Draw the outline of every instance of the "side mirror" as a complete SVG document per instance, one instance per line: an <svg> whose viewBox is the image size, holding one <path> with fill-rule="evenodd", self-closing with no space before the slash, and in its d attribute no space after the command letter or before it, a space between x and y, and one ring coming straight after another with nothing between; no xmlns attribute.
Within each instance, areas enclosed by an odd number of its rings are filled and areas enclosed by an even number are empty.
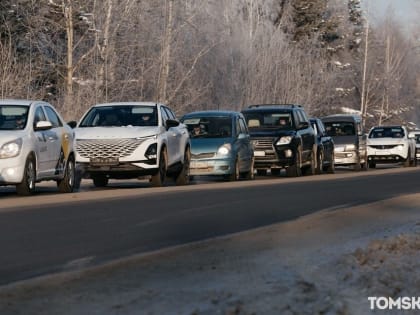
<svg viewBox="0 0 420 315"><path fill-rule="evenodd" d="M35 126L34 129L36 131L48 130L52 128L52 126L51 122L47 121L38 121Z"/></svg>
<svg viewBox="0 0 420 315"><path fill-rule="evenodd" d="M75 121L70 121L66 123L73 129L77 126L77 122Z"/></svg>
<svg viewBox="0 0 420 315"><path fill-rule="evenodd" d="M249 138L249 135L244 133L240 133L238 136L238 138L239 140Z"/></svg>
<svg viewBox="0 0 420 315"><path fill-rule="evenodd" d="M307 122L301 122L298 126L298 128L299 130L308 128L309 127L309 123Z"/></svg>
<svg viewBox="0 0 420 315"><path fill-rule="evenodd" d="M408 136L409 139L415 139L415 134L411 133L409 133Z"/></svg>
<svg viewBox="0 0 420 315"><path fill-rule="evenodd" d="M180 122L176 120L171 119L167 119L165 124L166 126L166 128L167 130L173 127L175 127L179 126Z"/></svg>

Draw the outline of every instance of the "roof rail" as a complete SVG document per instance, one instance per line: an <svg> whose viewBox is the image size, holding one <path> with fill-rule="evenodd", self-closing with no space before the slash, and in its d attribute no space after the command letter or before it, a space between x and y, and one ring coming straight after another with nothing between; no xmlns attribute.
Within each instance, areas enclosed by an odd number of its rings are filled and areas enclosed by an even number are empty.
<svg viewBox="0 0 420 315"><path fill-rule="evenodd" d="M302 105L294 104L257 104L253 105L249 105L248 108L252 108L267 107L281 107L300 108L304 107Z"/></svg>

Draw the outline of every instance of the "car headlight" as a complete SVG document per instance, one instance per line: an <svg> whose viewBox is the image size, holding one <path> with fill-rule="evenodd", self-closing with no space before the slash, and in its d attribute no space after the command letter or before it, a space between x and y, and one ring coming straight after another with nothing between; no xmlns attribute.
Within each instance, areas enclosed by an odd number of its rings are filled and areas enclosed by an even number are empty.
<svg viewBox="0 0 420 315"><path fill-rule="evenodd" d="M1 146L0 151L0 158L4 159L5 158L9 158L14 157L19 155L22 147L22 139L20 138L15 140L14 140L4 144L4 145Z"/></svg>
<svg viewBox="0 0 420 315"><path fill-rule="evenodd" d="M354 151L356 148L357 147L353 144L349 144L351 145L346 145L345 147L345 151Z"/></svg>
<svg viewBox="0 0 420 315"><path fill-rule="evenodd" d="M285 145L290 143L292 139L292 137L290 136L284 136L282 137L277 141L276 145Z"/></svg>
<svg viewBox="0 0 420 315"><path fill-rule="evenodd" d="M218 152L218 154L222 155L226 155L230 154L231 150L231 145L229 144L224 144L223 146L219 147Z"/></svg>
<svg viewBox="0 0 420 315"><path fill-rule="evenodd" d="M342 146L336 146L334 149L335 152L344 152L344 147Z"/></svg>
<svg viewBox="0 0 420 315"><path fill-rule="evenodd" d="M397 145L396 149L397 147L397 150L402 151L404 149L404 145L402 144L398 145Z"/></svg>

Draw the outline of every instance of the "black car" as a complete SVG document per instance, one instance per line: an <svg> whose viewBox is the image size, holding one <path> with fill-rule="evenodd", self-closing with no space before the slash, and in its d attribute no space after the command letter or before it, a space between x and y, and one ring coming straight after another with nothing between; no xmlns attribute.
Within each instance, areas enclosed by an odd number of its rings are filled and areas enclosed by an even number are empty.
<svg viewBox="0 0 420 315"><path fill-rule="evenodd" d="M335 172L334 161L334 143L332 138L326 134L325 128L323 122L318 118L310 118L310 122L314 130L316 136L317 148L317 152L316 154L317 158L317 162L316 173L320 174L320 173L324 172L333 173Z"/></svg>
<svg viewBox="0 0 420 315"><path fill-rule="evenodd" d="M299 176L303 173L308 174L314 174L316 167L316 137L313 129L302 106L298 105L280 104L271 105L252 105L242 111L247 122L254 148L254 167L257 171L258 176L267 174L267 170L271 170L271 174L276 175L280 174L281 169L285 168L287 176L292 177Z"/></svg>

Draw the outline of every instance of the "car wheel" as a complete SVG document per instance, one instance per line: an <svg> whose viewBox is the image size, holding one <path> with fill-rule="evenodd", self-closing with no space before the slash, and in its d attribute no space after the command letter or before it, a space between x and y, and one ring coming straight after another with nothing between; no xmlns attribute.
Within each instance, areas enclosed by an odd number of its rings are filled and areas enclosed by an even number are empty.
<svg viewBox="0 0 420 315"><path fill-rule="evenodd" d="M324 159L324 155L322 150L320 150L317 155L317 159L316 174L321 174L323 170Z"/></svg>
<svg viewBox="0 0 420 315"><path fill-rule="evenodd" d="M24 172L22 182L16 185L16 190L18 195L26 196L31 195L35 190L36 175L35 170L35 165L34 160L32 157L28 157L28 159L26 160Z"/></svg>
<svg viewBox="0 0 420 315"><path fill-rule="evenodd" d="M294 164L290 166L286 169L286 176L289 177L298 177L302 175L301 166L301 150L300 146L299 146L296 151L295 156Z"/></svg>
<svg viewBox="0 0 420 315"><path fill-rule="evenodd" d="M176 185L185 185L189 184L190 178L189 172L190 166L191 153L189 148L188 147L185 151L184 156L184 160L181 171L180 171L176 177Z"/></svg>
<svg viewBox="0 0 420 315"><path fill-rule="evenodd" d="M75 187L75 164L74 157L70 156L67 162L67 164L65 169L65 173L63 179L57 182L58 186L60 192L65 193L72 193Z"/></svg>
<svg viewBox="0 0 420 315"><path fill-rule="evenodd" d="M108 184L109 180L106 176L102 175L94 175L96 176L92 176L93 183L95 187L106 187Z"/></svg>
<svg viewBox="0 0 420 315"><path fill-rule="evenodd" d="M166 148L162 148L159 160L159 167L157 172L151 177L150 182L153 188L154 187L159 187L163 186L166 178L167 166L167 157Z"/></svg>
<svg viewBox="0 0 420 315"><path fill-rule="evenodd" d="M235 160L233 172L225 177L229 181L235 181L239 180L240 177L239 162L237 157Z"/></svg>
<svg viewBox="0 0 420 315"><path fill-rule="evenodd" d="M404 167L408 167L411 166L411 156L410 158L411 153L409 149L408 153L407 158L404 163Z"/></svg>
<svg viewBox="0 0 420 315"><path fill-rule="evenodd" d="M353 170L355 171L359 171L361 170L360 157L358 157L356 162L353 166Z"/></svg>
<svg viewBox="0 0 420 315"><path fill-rule="evenodd" d="M328 172L326 173L334 174L335 172L334 156L334 152L332 152L331 155L330 159L329 164L328 166L324 168L324 171Z"/></svg>
<svg viewBox="0 0 420 315"><path fill-rule="evenodd" d="M245 179L250 180L251 180L255 179L254 164L254 158L252 158L250 168L248 172L246 173L245 178Z"/></svg>
<svg viewBox="0 0 420 315"><path fill-rule="evenodd" d="M257 175L260 176L266 176L267 174L267 170L265 169L257 169Z"/></svg>
<svg viewBox="0 0 420 315"><path fill-rule="evenodd" d="M310 165L309 167L305 167L304 171L304 175L315 175L317 166L316 165L316 155L315 150L312 150L310 160Z"/></svg>

